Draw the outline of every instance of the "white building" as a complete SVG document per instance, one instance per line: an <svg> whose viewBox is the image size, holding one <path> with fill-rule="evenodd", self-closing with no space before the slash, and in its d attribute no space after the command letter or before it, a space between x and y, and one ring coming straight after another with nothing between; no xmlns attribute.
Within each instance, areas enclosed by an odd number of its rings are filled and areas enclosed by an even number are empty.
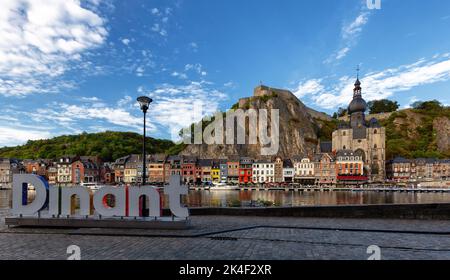
<svg viewBox="0 0 450 280"><path fill-rule="evenodd" d="M283 161L283 182L293 182L294 180L295 173L295 169L290 159L288 159Z"/></svg>
<svg viewBox="0 0 450 280"><path fill-rule="evenodd" d="M18 173L22 173L23 172L23 168L21 164L20 164L18 160L6 158L0 158L0 188L10 189L12 186L13 175Z"/></svg>
<svg viewBox="0 0 450 280"><path fill-rule="evenodd" d="M71 185L72 181L72 167L73 157L62 157L58 159L57 166L57 182L59 186L67 186Z"/></svg>
<svg viewBox="0 0 450 280"><path fill-rule="evenodd" d="M274 182L275 170L275 168L274 163L263 161L260 161L253 163L252 167L253 173L253 182L256 183L269 183Z"/></svg>
<svg viewBox="0 0 450 280"><path fill-rule="evenodd" d="M294 163L295 173L295 177L300 179L305 178L312 178L315 176L314 169L314 163L308 158L303 158L301 161L297 162Z"/></svg>

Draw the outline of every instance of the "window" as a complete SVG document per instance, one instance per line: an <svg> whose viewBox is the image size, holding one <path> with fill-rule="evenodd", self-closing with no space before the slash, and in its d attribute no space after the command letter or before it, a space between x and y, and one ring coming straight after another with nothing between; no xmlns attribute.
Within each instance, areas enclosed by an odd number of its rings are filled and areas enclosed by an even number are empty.
<svg viewBox="0 0 450 280"><path fill-rule="evenodd" d="M343 134L343 136L346 136L346 131L344 131Z"/></svg>
<svg viewBox="0 0 450 280"><path fill-rule="evenodd" d="M375 144L374 147L376 150L378 148L377 144Z"/></svg>
<svg viewBox="0 0 450 280"><path fill-rule="evenodd" d="M374 134L377 134L377 129L375 129L374 132Z"/></svg>

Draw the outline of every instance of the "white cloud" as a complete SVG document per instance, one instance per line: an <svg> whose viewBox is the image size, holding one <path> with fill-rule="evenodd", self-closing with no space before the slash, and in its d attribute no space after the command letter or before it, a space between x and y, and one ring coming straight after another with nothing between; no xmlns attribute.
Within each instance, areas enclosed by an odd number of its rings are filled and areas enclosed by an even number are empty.
<svg viewBox="0 0 450 280"><path fill-rule="evenodd" d="M100 98L96 97L83 97L82 96L81 101L88 102L100 102L101 100Z"/></svg>
<svg viewBox="0 0 450 280"><path fill-rule="evenodd" d="M306 95L309 94L315 95L323 91L324 87L321 83L322 79L313 79L305 82L299 83L298 87L294 90L294 94L299 98L301 98Z"/></svg>
<svg viewBox="0 0 450 280"><path fill-rule="evenodd" d="M131 98L133 97L126 95L128 96L125 96L117 102L117 106L120 108L128 107L132 106L133 99ZM138 91L139 93L139 90Z"/></svg>
<svg viewBox="0 0 450 280"><path fill-rule="evenodd" d="M157 23L153 24L153 25L151 29L152 31L158 33L162 36L164 36L164 37L168 35L167 31L158 23Z"/></svg>
<svg viewBox="0 0 450 280"><path fill-rule="evenodd" d="M199 82L191 82L185 85L180 85L164 84L152 90L147 90L143 87L139 88L141 92L147 92L153 98L154 102L151 107L152 120L157 124L168 129L173 136L178 134L181 129L189 126L191 123L200 121L201 118L206 115L211 115L218 111L219 107L219 103L227 98L226 94L211 87L211 83L204 81ZM203 104L202 109L202 116L196 116L192 114L196 104ZM175 137L171 140L177 140Z"/></svg>
<svg viewBox="0 0 450 280"><path fill-rule="evenodd" d="M0 125L0 147L5 146L13 146L23 144L28 140L34 140L47 139L51 137L52 135L50 132L41 130L32 129L28 127L25 128L11 127Z"/></svg>
<svg viewBox="0 0 450 280"><path fill-rule="evenodd" d="M136 75L140 77L141 77L143 76L145 71L144 67L140 66L136 69Z"/></svg>
<svg viewBox="0 0 450 280"><path fill-rule="evenodd" d="M165 29L161 29L162 30L158 33L162 36L165 37L169 34L168 33Z"/></svg>
<svg viewBox="0 0 450 280"><path fill-rule="evenodd" d="M120 41L125 45L128 46L131 41L130 40L130 39L125 38Z"/></svg>
<svg viewBox="0 0 450 280"><path fill-rule="evenodd" d="M182 79L186 79L189 77L184 73L180 73L175 71L175 72L172 73L171 76L176 77Z"/></svg>
<svg viewBox="0 0 450 280"><path fill-rule="evenodd" d="M185 71L192 71L190 70L196 71L199 75L204 76L208 75L207 74L207 72L203 70L203 66L201 64L197 63L198 64L186 64L185 67Z"/></svg>
<svg viewBox="0 0 450 280"><path fill-rule="evenodd" d="M158 14L159 14L159 9L157 8L153 8L151 11L151 13L155 15Z"/></svg>
<svg viewBox="0 0 450 280"><path fill-rule="evenodd" d="M141 132L143 120L141 112L138 105L131 96L125 96L115 104L106 104L96 97L89 98L85 98L85 102L78 104L70 104L62 102L53 102L35 110L22 111L18 108L0 108L1 115L7 117L0 117L0 146L8 146L22 144L29 140L43 139L62 134L73 133L80 133L93 127L101 128L94 131L119 130ZM147 125L149 132L157 131L155 126L150 119Z"/></svg>
<svg viewBox="0 0 450 280"><path fill-rule="evenodd" d="M350 48L348 47L344 47L344 48L338 51L336 55L336 60L339 60L345 57L350 50Z"/></svg>
<svg viewBox="0 0 450 280"><path fill-rule="evenodd" d="M189 42L189 47L195 52L197 51L199 47L197 43L195 42L191 42L190 44Z"/></svg>
<svg viewBox="0 0 450 280"><path fill-rule="evenodd" d="M234 82L231 81L226 83L225 82L224 87L230 88L234 88L236 86Z"/></svg>
<svg viewBox="0 0 450 280"><path fill-rule="evenodd" d="M79 120L88 120L92 122L96 120L103 120L111 124L132 128L136 130L140 129L142 122L142 118L136 117L131 114L123 108L117 107L118 108L102 106L99 107L94 105L89 106L85 105L72 105L65 103L59 103L55 106L59 108L58 110L48 109L38 109L37 111L44 119L49 118L55 119L62 124L67 123L75 123Z"/></svg>
<svg viewBox="0 0 450 280"><path fill-rule="evenodd" d="M62 76L71 67L70 62L80 62L82 53L90 49L100 46L104 41L108 33L104 25L104 20L94 12L81 6L80 1L74 0L61 1L57 0L9 0L2 2L2 8L0 12L0 77L0 94L8 96L21 96L36 92L49 92L58 91L61 81L57 79Z"/></svg>
<svg viewBox="0 0 450 280"><path fill-rule="evenodd" d="M363 90L363 94L366 101L381 99L389 97L398 92L408 91L412 88L433 83L450 80L450 59L444 55L435 59L427 60L421 59L414 63L384 70L379 72L374 72L370 73L361 79ZM347 104L352 100L354 78L345 76L341 78L335 86L325 89L324 93L312 97L316 104L323 108L330 109Z"/></svg>
<svg viewBox="0 0 450 280"><path fill-rule="evenodd" d="M342 37L345 39L353 39L355 35L356 37L360 32L362 32L363 26L367 24L368 20L369 14L368 12L362 12L354 21L347 25L344 25L342 29Z"/></svg>
<svg viewBox="0 0 450 280"><path fill-rule="evenodd" d="M340 43L341 47L328 58L323 62L330 63L338 61L344 58L358 42L358 38L362 32L365 25L369 22L370 12L366 11L362 11L354 20L349 23L343 25L341 31L341 41Z"/></svg>

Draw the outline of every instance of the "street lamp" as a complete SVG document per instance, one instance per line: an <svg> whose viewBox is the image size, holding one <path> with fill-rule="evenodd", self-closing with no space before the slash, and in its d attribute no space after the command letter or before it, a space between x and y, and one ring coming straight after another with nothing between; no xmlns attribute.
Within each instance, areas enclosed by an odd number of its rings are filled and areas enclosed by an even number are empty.
<svg viewBox="0 0 450 280"><path fill-rule="evenodd" d="M142 96L137 98L138 103L139 102L141 110L143 111L144 115L143 136L143 151L142 182L143 187L146 183L146 114L150 104L153 100L150 98L146 96ZM142 204L142 208L143 216L147 216L146 209L146 199L144 196Z"/></svg>

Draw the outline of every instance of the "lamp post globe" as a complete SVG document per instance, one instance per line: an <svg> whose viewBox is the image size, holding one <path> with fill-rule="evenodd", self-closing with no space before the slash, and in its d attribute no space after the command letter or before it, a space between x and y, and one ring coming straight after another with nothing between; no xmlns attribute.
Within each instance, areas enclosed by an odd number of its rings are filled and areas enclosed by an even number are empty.
<svg viewBox="0 0 450 280"><path fill-rule="evenodd" d="M142 97L138 97L137 100L139 104L141 109L144 113L144 115L147 111L151 102L153 101L152 99L146 96L140 96Z"/></svg>
<svg viewBox="0 0 450 280"><path fill-rule="evenodd" d="M146 96L142 96L137 98L138 104L139 102L140 107L144 114L143 133L143 150L142 155L143 153L142 163L143 161L142 170L142 185L143 187L146 183L146 114L150 104L153 100L150 98ZM146 205L146 200L144 197L142 200L142 208L143 216L147 216Z"/></svg>

